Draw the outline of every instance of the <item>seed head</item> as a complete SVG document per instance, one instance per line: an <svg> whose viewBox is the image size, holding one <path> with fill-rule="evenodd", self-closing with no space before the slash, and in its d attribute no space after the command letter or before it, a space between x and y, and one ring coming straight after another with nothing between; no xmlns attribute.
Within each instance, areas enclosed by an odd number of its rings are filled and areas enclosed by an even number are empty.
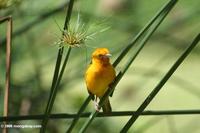
<svg viewBox="0 0 200 133"><path fill-rule="evenodd" d="M69 24L68 25L68 29L63 31L62 30L63 35L59 42L56 44L59 44L60 47L68 46L75 47L81 47L81 46L86 44L84 43L88 40L90 40L94 39L94 35L95 35L100 32L102 32L108 29L108 28L103 29L103 30L92 32L89 33L89 27L86 27L84 23L81 23L79 14L78 13L77 21L74 27L71 23Z"/></svg>

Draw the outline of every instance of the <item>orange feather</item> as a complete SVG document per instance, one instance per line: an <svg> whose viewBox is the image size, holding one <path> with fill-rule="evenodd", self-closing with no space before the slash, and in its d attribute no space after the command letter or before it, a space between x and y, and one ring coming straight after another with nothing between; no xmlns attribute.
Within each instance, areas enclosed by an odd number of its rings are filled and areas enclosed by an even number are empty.
<svg viewBox="0 0 200 133"><path fill-rule="evenodd" d="M113 67L110 62L109 56L110 56L108 49L104 48L99 48L95 50L92 55L92 62L89 66L86 72L85 77L87 88L89 92L97 97L101 98L107 90L109 85L110 84L111 84L116 76L115 71ZM108 113L111 112L111 108L110 103L108 98L107 98L104 103L102 107L104 112Z"/></svg>

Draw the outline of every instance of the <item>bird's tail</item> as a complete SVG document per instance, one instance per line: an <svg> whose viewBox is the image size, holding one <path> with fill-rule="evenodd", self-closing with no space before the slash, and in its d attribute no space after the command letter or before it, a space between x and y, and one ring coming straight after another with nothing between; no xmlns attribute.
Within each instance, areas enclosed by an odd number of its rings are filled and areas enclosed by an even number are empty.
<svg viewBox="0 0 200 133"><path fill-rule="evenodd" d="M109 99L110 98L106 98L104 101L104 103L102 107L103 112L107 114L111 113L112 110L111 105Z"/></svg>

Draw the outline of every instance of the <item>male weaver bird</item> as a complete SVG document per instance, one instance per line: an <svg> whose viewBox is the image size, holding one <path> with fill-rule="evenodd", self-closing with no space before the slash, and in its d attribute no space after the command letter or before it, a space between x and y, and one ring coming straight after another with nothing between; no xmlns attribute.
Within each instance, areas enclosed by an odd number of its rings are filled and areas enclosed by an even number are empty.
<svg viewBox="0 0 200 133"><path fill-rule="evenodd" d="M85 79L88 91L91 96L92 94L92 98L95 102L96 107L95 105L96 109L98 112L100 109L97 103L97 98L101 98L107 90L110 84L112 83L116 76L114 67L111 65L109 57L111 56L107 48L97 48L92 54L92 62L89 66L85 74ZM107 97L104 102L102 106L102 108L104 113L109 113L112 111L111 106L109 100L109 98Z"/></svg>

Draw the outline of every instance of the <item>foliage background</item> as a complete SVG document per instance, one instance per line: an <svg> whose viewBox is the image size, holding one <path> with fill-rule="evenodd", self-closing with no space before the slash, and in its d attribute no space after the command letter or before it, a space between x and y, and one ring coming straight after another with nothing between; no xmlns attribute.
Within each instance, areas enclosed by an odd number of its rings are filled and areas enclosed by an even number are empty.
<svg viewBox="0 0 200 133"><path fill-rule="evenodd" d="M107 31L97 34L94 39L87 42L87 50L83 47L73 49L54 105L52 113L76 113L82 103L88 94L84 82L84 73L87 65L90 61L90 55L95 47L108 47L113 55L112 60L116 58L119 53L131 40L163 4L167 2L166 0L153 0L149 1L141 0L124 1L120 0L116 1L112 0L84 0L76 1L71 23L76 23L77 15L80 12L82 21L89 26L91 31L98 31L103 28L110 27ZM134 63L118 85L111 100L113 111L136 110L160 79L166 72L199 31L200 25L198 16L200 12L198 0L180 0L161 26L156 32L139 55ZM22 34L15 37L12 44L12 67L11 80L10 101L9 105L10 115L24 115L43 114L45 109L49 94L58 47L53 43L60 39L54 35L60 36L61 32L55 22L55 19L59 26L63 26L65 15L65 8L63 10L45 19L41 19L40 23ZM199 59L200 49L199 45L195 49L179 68L168 82L147 108L149 110L165 110L198 109L200 102L200 87L199 83L200 75L200 63ZM200 132L200 127L196 123L200 120L200 116L189 115L187 116L150 116L140 117L135 126L130 131L150 133L158 133L162 131L164 133L186 133L190 132L195 133ZM21 0L11 4L8 8L0 10L0 16L4 16L8 14L12 14L14 21L14 32L44 13L49 11L66 2L62 0L53 1L55 0L33 0ZM88 131L91 132L118 132L130 117L109 117L107 118L96 118ZM3 92L5 69L5 53L1 45L0 50L1 63L0 72L0 113L3 114ZM50 120L48 124L48 132L65 132L72 120ZM1 42L5 36L6 24L0 24L0 36ZM35 132L39 129L11 129L10 132ZM17 124L40 124L40 121L18 121ZM95 110L92 102L88 107L87 111ZM81 119L75 131L82 125L85 119ZM120 70L120 65L116 70Z"/></svg>

